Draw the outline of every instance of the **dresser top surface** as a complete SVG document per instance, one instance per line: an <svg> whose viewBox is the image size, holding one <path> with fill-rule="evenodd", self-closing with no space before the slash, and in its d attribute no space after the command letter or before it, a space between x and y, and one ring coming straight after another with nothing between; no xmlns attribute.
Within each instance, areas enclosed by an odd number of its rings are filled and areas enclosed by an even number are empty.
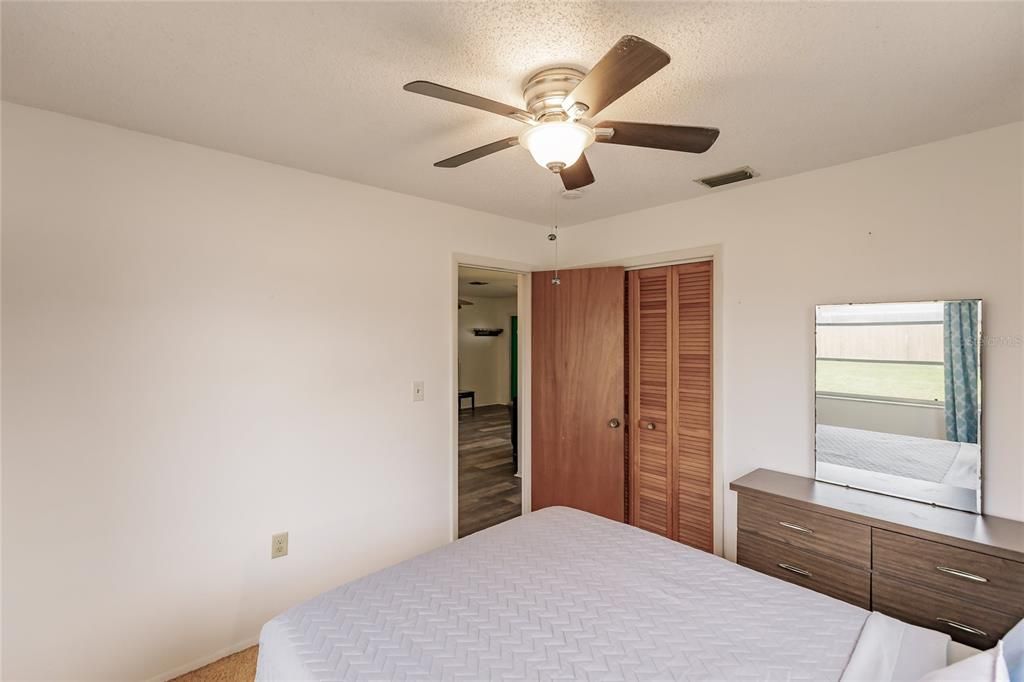
<svg viewBox="0 0 1024 682"><path fill-rule="evenodd" d="M875 526L919 536L1024 562L1024 523L1008 519L959 511L814 480L810 478L763 469L758 469L730 483L730 489L737 492L778 498L783 503L806 508L816 508L820 511Z"/></svg>

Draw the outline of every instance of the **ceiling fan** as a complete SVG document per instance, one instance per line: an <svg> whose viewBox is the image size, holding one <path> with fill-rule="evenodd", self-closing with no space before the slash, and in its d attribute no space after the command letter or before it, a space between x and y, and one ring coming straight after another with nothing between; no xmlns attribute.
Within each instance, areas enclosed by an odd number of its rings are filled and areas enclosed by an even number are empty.
<svg viewBox="0 0 1024 682"><path fill-rule="evenodd" d="M636 36L626 35L586 74L572 67L557 67L545 69L533 75L524 86L525 110L431 82L419 80L404 85L405 90L498 114L529 125L519 136L506 138L462 153L435 163L436 167L453 168L516 145L526 147L539 165L559 174L567 191L592 184L595 180L584 152L594 142L609 143L703 154L714 144L720 132L715 128L667 125L617 121L592 122L596 114L669 63L670 56L660 48Z"/></svg>

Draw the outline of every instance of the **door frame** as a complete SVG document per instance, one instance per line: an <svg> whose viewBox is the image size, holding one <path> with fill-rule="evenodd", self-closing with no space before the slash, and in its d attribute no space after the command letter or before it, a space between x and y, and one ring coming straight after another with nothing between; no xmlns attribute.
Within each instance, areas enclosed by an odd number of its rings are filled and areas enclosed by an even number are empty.
<svg viewBox="0 0 1024 682"><path fill-rule="evenodd" d="M449 304L450 316L450 364L448 396L456 396L458 389L458 352L459 348L458 309L458 276L460 266L516 273L518 277L517 300L518 340L518 458L521 483L521 515L529 514L532 494L531 455L531 426L532 392L531 376L532 358L531 291L533 267L526 264L463 253L453 253L451 264L451 284ZM449 399L450 453L450 541L457 541L459 524L458 514L459 500L458 475L459 439L458 422L459 413L457 401Z"/></svg>
<svg viewBox="0 0 1024 682"><path fill-rule="evenodd" d="M722 557L724 549L724 516L727 493L724 487L723 442L724 427L723 326L723 249L721 243L687 249L670 251L599 262L576 265L564 269L588 268L608 266L623 266L627 271L711 260L713 267L712 297L713 335L712 351L713 391L712 401L713 419L712 427L713 469L712 492L714 553Z"/></svg>

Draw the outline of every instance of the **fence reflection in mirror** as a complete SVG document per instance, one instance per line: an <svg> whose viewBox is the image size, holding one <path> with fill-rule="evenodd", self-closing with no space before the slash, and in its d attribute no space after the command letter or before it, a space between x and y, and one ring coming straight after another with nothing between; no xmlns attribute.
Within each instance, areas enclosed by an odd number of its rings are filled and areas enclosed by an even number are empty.
<svg viewBox="0 0 1024 682"><path fill-rule="evenodd" d="M982 303L978 299L927 302L824 305L816 307L815 432L816 475L817 479L977 513L981 511L981 349Z"/></svg>

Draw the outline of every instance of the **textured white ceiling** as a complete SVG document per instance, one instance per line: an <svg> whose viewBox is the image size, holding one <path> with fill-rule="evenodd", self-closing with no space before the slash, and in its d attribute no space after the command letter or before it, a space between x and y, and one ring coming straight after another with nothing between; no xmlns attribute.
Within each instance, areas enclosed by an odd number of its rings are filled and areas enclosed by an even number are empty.
<svg viewBox="0 0 1024 682"><path fill-rule="evenodd" d="M398 191L540 223L550 223L556 203L565 225L709 193L691 179L749 164L763 174L756 182L861 158L1022 119L1023 3L998 3L499 3L3 2L2 86L5 99ZM668 50L673 60L667 67L604 111L601 118L718 126L722 132L716 147L702 156L598 144L588 152L597 180L580 201L554 201L560 181L533 163L525 149L510 149L458 169L433 169L436 160L519 132L520 123L402 91L404 82L422 78L521 106L521 82L533 71L555 64L592 66L621 35L637 34Z"/></svg>

